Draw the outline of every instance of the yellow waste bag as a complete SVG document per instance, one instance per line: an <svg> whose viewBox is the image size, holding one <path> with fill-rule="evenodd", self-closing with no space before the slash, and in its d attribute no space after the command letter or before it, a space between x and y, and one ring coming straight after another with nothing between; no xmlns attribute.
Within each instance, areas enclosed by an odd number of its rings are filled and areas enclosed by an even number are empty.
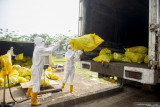
<svg viewBox="0 0 160 107"><path fill-rule="evenodd" d="M10 73L9 76L15 76L13 75L18 76L19 76L19 72L17 70L13 69L13 72Z"/></svg>
<svg viewBox="0 0 160 107"><path fill-rule="evenodd" d="M8 78L6 76L6 83L5 87L8 88L9 86L10 84L10 87L12 87L18 84L18 80L17 76L9 76L9 84L8 86ZM4 81L2 84L2 87L4 87Z"/></svg>
<svg viewBox="0 0 160 107"><path fill-rule="evenodd" d="M16 55L15 58L17 60L23 60L23 53Z"/></svg>
<svg viewBox="0 0 160 107"><path fill-rule="evenodd" d="M144 63L148 63L148 55L147 55L144 60Z"/></svg>
<svg viewBox="0 0 160 107"><path fill-rule="evenodd" d="M69 41L69 45L70 44L72 49L77 50L83 50L87 52L94 50L95 48L101 44L104 40L97 35L95 34L87 34L85 35L84 35L80 37L74 38L76 39L72 39Z"/></svg>
<svg viewBox="0 0 160 107"><path fill-rule="evenodd" d="M0 78L0 86L3 84L4 80L3 78Z"/></svg>
<svg viewBox="0 0 160 107"><path fill-rule="evenodd" d="M121 53L114 52L113 55L113 60L116 61L121 61L122 59L125 55Z"/></svg>
<svg viewBox="0 0 160 107"><path fill-rule="evenodd" d="M110 60L111 62L113 58L112 54L102 54L104 55L100 55L92 59L96 62L108 62L109 64Z"/></svg>
<svg viewBox="0 0 160 107"><path fill-rule="evenodd" d="M109 48L105 48L101 50L99 54L100 55L108 53L111 54L111 50L107 49Z"/></svg>
<svg viewBox="0 0 160 107"><path fill-rule="evenodd" d="M4 55L3 54L0 58L1 64L1 75L3 78L8 75L13 71L12 68L11 56L10 53L8 53Z"/></svg>
<svg viewBox="0 0 160 107"><path fill-rule="evenodd" d="M24 78L28 81L30 81L31 77L32 76L25 76Z"/></svg>
<svg viewBox="0 0 160 107"><path fill-rule="evenodd" d="M136 47L126 48L125 47L125 52L132 52L136 53L147 54L147 48L144 46L134 46Z"/></svg>
<svg viewBox="0 0 160 107"><path fill-rule="evenodd" d="M51 72L52 72L52 68L50 67L49 67L45 70Z"/></svg>
<svg viewBox="0 0 160 107"><path fill-rule="evenodd" d="M135 53L131 52L125 52L125 56L129 58L133 63L142 63L143 62L146 55L146 54Z"/></svg>
<svg viewBox="0 0 160 107"><path fill-rule="evenodd" d="M120 60L123 62L131 63L131 61L128 57L124 57Z"/></svg>
<svg viewBox="0 0 160 107"><path fill-rule="evenodd" d="M26 78L18 76L17 79L18 77L18 83L24 83L29 81L26 79Z"/></svg>
<svg viewBox="0 0 160 107"><path fill-rule="evenodd" d="M22 69L20 73L20 76L23 77L27 76L31 76L31 70L25 67L22 67Z"/></svg>
<svg viewBox="0 0 160 107"><path fill-rule="evenodd" d="M56 62L52 61L52 65L56 64L54 63Z"/></svg>
<svg viewBox="0 0 160 107"><path fill-rule="evenodd" d="M50 85L50 82L48 78L45 78L45 85ZM41 80L41 84L42 86L44 82L44 78L42 76Z"/></svg>
<svg viewBox="0 0 160 107"><path fill-rule="evenodd" d="M57 77L59 76L52 73L53 72L46 71L46 74L47 78L54 80L58 80L59 77Z"/></svg>

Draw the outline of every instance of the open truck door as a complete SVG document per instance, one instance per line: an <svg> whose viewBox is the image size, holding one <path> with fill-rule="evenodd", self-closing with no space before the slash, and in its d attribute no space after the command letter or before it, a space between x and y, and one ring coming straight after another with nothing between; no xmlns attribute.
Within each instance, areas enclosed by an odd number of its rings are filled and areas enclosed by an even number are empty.
<svg viewBox="0 0 160 107"><path fill-rule="evenodd" d="M148 68L141 68L131 67L125 66L124 69L124 79L135 81L145 84L150 84L154 85L160 82L159 78L160 58L160 44L159 27L159 0L149 0L149 33L148 56Z"/></svg>
<svg viewBox="0 0 160 107"><path fill-rule="evenodd" d="M121 83L123 83L123 80L128 80L138 82L144 84L156 85L156 84L160 83L160 75L159 71L160 65L160 54L159 19L159 0L129 0L131 1L123 0L111 0L113 1L107 0L80 0L79 25L79 36L86 34L95 33L105 40L101 45L91 52L84 52L81 57L80 68L90 70L96 72L101 76L116 76ZM108 63L94 62L92 59L98 55L101 49L105 48L109 48L112 52L116 52L123 53L125 47L131 47L133 46L144 46L148 47L148 64L142 63L141 64L137 63L112 62Z"/></svg>

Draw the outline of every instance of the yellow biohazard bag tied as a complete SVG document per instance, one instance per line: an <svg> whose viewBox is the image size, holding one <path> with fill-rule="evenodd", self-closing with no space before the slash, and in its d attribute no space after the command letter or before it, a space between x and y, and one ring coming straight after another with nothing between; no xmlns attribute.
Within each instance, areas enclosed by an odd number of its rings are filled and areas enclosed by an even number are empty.
<svg viewBox="0 0 160 107"><path fill-rule="evenodd" d="M48 78L45 78L45 86L46 85L50 85L50 82ZM41 80L41 85L43 85L44 83L44 77L42 77Z"/></svg>
<svg viewBox="0 0 160 107"><path fill-rule="evenodd" d="M105 48L101 50L99 54L100 55L109 53L110 54L111 54L111 50L107 49L109 48Z"/></svg>
<svg viewBox="0 0 160 107"><path fill-rule="evenodd" d="M126 48L125 47L125 52L132 52L136 53L147 54L147 50L149 50L144 46L134 46L136 47Z"/></svg>
<svg viewBox="0 0 160 107"><path fill-rule="evenodd" d="M148 55L147 55L144 60L144 63L148 63Z"/></svg>
<svg viewBox="0 0 160 107"><path fill-rule="evenodd" d="M8 75L13 71L12 68L11 56L10 53L7 53L7 54L0 56L1 66L1 74L2 78L3 78Z"/></svg>
<svg viewBox="0 0 160 107"><path fill-rule="evenodd" d="M135 53L131 52L125 52L125 56L129 58L133 63L142 63L143 62L146 55L146 54Z"/></svg>
<svg viewBox="0 0 160 107"><path fill-rule="evenodd" d="M127 57L123 57L121 60L122 62L131 63L131 60Z"/></svg>
<svg viewBox="0 0 160 107"><path fill-rule="evenodd" d="M16 55L15 58L17 60L23 60L23 53Z"/></svg>
<svg viewBox="0 0 160 107"><path fill-rule="evenodd" d="M116 61L122 61L122 58L126 56L125 55L121 53L114 52L113 55L113 60Z"/></svg>
<svg viewBox="0 0 160 107"><path fill-rule="evenodd" d="M69 43L70 44L72 49L77 50L83 50L87 52L94 50L95 48L101 44L104 40L97 35L95 34L87 34L85 35L84 35L80 37L73 39L70 40Z"/></svg>
<svg viewBox="0 0 160 107"><path fill-rule="evenodd" d="M48 79L57 80L58 80L59 77L57 77L59 76L52 73L53 72L46 71L46 76Z"/></svg>
<svg viewBox="0 0 160 107"><path fill-rule="evenodd" d="M92 59L96 62L108 62L109 64L110 60L111 62L113 58L112 54L102 54L104 55L100 55Z"/></svg>

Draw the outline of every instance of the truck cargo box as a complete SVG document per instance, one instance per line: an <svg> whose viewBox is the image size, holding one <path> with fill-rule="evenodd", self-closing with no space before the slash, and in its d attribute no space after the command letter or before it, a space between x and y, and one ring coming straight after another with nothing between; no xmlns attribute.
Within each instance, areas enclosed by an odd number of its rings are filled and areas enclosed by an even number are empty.
<svg viewBox="0 0 160 107"><path fill-rule="evenodd" d="M86 69L97 72L101 75L117 76L119 78L123 78L137 81L143 83L155 84L158 80L158 71L155 66L159 60L156 60L160 57L157 54L160 50L158 49L159 45L157 42L156 33L157 32L156 27L153 27L154 30L151 30L151 25L159 24L159 1L157 0L120 0L80 0L79 29L79 35L95 33L101 37L105 41L91 52L84 52L81 56L80 68ZM94 62L92 59L97 56L98 56L101 49L106 48L110 49L112 52L118 52L123 53L125 52L124 48L128 48L134 46L144 46L148 48L149 60L149 64L141 63L142 64L134 63L114 62L106 63ZM126 75L128 75L127 72L133 76L141 75L140 80L131 77L127 78ZM148 77L150 74L146 72L152 72L152 76ZM146 78L151 78L149 82ZM134 71L126 71L130 69ZM145 79L144 80L144 75L146 75Z"/></svg>

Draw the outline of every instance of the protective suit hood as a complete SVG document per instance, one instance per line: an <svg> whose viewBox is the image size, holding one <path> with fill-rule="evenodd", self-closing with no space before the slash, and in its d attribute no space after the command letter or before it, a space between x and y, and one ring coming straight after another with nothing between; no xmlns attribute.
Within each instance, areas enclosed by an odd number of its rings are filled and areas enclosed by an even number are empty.
<svg viewBox="0 0 160 107"><path fill-rule="evenodd" d="M40 59L42 59L35 56L39 56L39 52L38 52L40 48L43 48L44 47L44 43L43 40L44 42L43 38L39 37L36 37L34 41L35 45L36 45L33 53L33 60L32 58L33 62L33 65L38 66L40 62Z"/></svg>
<svg viewBox="0 0 160 107"><path fill-rule="evenodd" d="M44 44L44 39L40 37L36 37L34 40L35 45L38 46L43 46L44 45L43 42Z"/></svg>

